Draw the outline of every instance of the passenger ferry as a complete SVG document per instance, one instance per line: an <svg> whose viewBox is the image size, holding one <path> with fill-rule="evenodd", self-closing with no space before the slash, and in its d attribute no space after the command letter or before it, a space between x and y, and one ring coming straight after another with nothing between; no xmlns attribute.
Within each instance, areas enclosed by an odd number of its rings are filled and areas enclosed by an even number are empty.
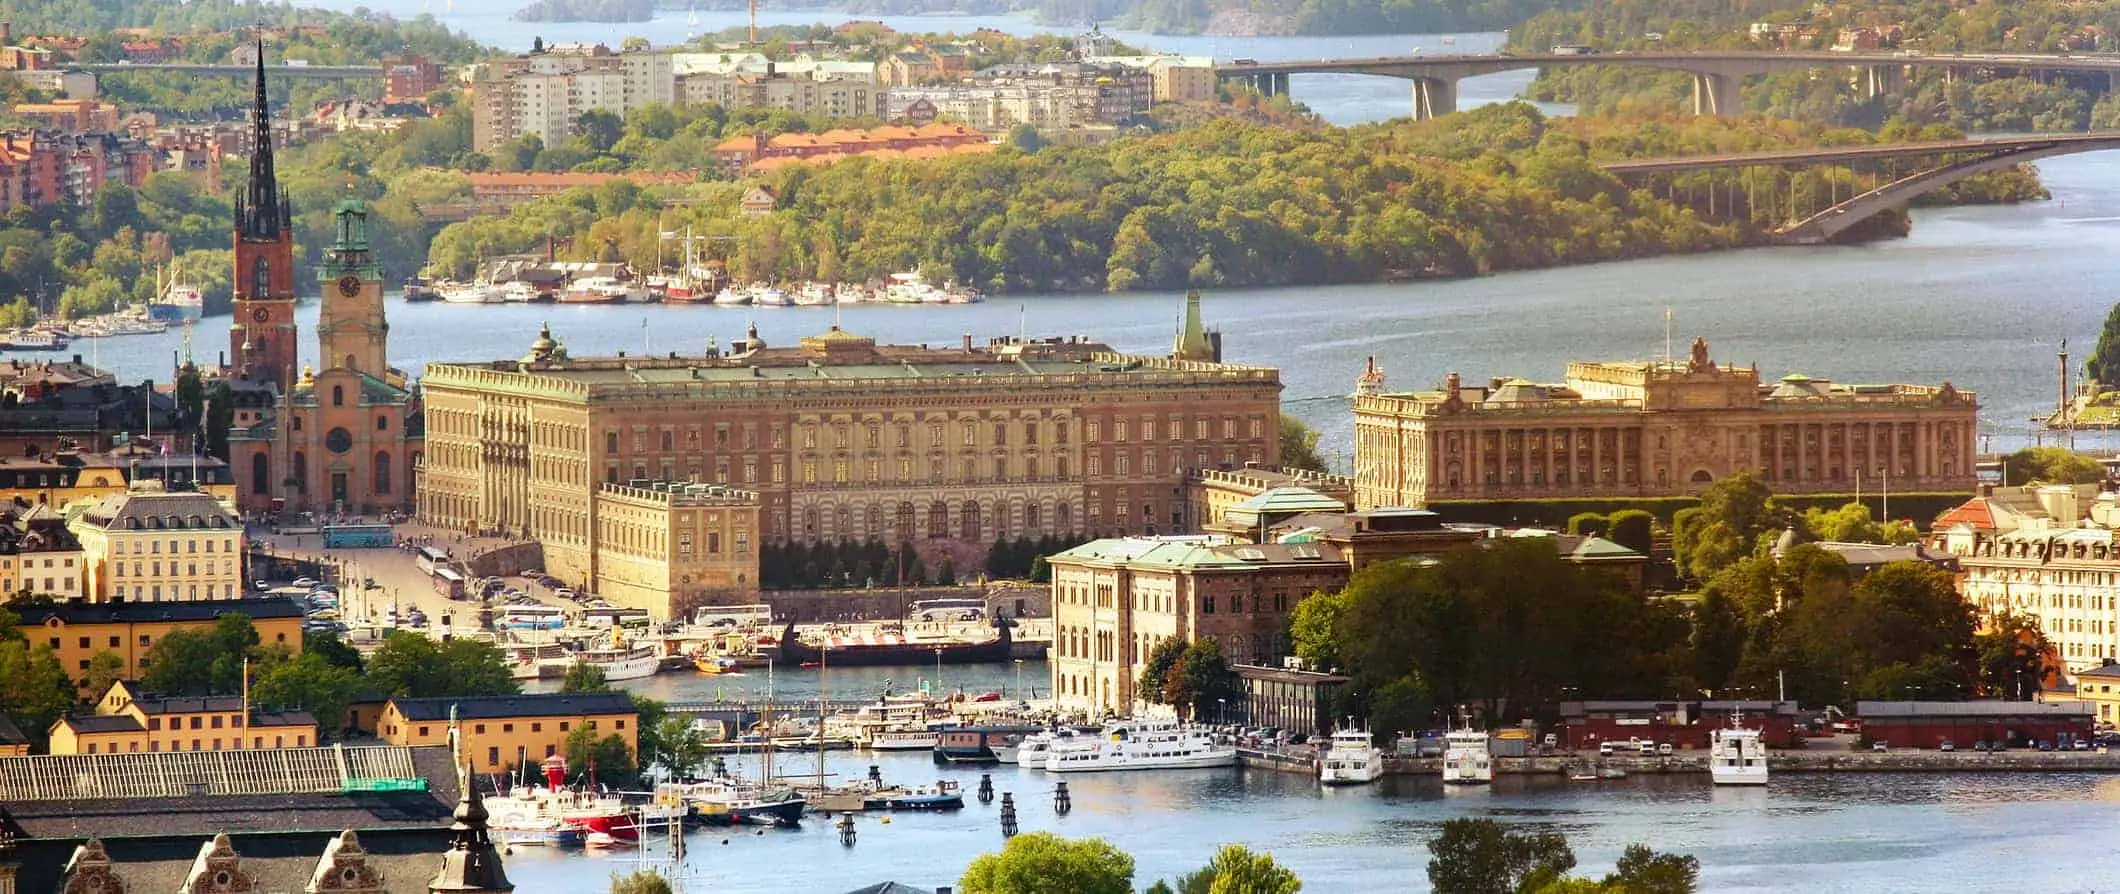
<svg viewBox="0 0 2120 894"><path fill-rule="evenodd" d="M652 646L628 645L620 630L614 629L609 647L584 650L575 655L576 660L601 669L608 683L646 678L659 672L661 661L657 649Z"/></svg>
<svg viewBox="0 0 2120 894"><path fill-rule="evenodd" d="M1467 717L1464 728L1454 728L1446 733L1442 769L1442 782L1451 785L1475 785L1491 783L1493 777L1493 760L1490 753L1488 736L1484 731L1471 728Z"/></svg>
<svg viewBox="0 0 2120 894"><path fill-rule="evenodd" d="M1766 785L1769 773L1766 750L1763 743L1761 731L1742 727L1739 712L1733 712L1729 727L1714 730L1711 736L1709 763L1713 783L1717 785Z"/></svg>
<svg viewBox="0 0 2120 894"><path fill-rule="evenodd" d="M1169 719L1136 720L1116 723L1098 737L1088 737L1054 746L1045 768L1052 772L1077 772L1158 769L1189 769L1235 766L1238 758L1236 745L1204 729L1185 725Z"/></svg>
<svg viewBox="0 0 2120 894"><path fill-rule="evenodd" d="M1335 732L1329 740L1329 749L1319 760L1319 780L1324 786L1366 784L1380 778L1383 768L1383 752L1375 746L1368 730L1343 727Z"/></svg>

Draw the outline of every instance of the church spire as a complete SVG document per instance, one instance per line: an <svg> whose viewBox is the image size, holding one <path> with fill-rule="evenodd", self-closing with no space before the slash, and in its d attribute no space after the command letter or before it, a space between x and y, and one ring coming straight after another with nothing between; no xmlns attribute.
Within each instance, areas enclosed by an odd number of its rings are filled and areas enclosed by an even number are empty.
<svg viewBox="0 0 2120 894"><path fill-rule="evenodd" d="M252 240L277 240L288 223L285 216L274 165L265 69L265 53L261 34L256 41L256 75L253 115L253 145L247 190L237 203L237 230L241 238Z"/></svg>

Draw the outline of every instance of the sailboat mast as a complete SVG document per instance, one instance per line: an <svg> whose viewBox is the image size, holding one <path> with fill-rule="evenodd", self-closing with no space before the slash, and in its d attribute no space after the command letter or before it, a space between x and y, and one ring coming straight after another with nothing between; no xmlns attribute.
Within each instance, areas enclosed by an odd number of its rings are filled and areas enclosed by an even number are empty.
<svg viewBox="0 0 2120 894"><path fill-rule="evenodd" d="M828 696L828 655L830 642L828 633L819 651L820 689L818 706L817 743L817 783L821 794L825 781L825 719Z"/></svg>

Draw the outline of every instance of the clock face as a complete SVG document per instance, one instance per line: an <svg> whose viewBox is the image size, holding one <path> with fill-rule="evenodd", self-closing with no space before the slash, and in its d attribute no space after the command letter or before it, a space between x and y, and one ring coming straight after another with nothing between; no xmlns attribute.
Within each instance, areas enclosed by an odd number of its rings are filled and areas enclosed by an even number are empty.
<svg viewBox="0 0 2120 894"><path fill-rule="evenodd" d="M347 275L340 278L337 282L337 287L340 294L346 297L354 297L358 295L361 289L362 283L358 277L353 275Z"/></svg>
<svg viewBox="0 0 2120 894"><path fill-rule="evenodd" d="M253 320L260 323L266 322L270 315L268 309L260 307L253 310L252 315Z"/></svg>

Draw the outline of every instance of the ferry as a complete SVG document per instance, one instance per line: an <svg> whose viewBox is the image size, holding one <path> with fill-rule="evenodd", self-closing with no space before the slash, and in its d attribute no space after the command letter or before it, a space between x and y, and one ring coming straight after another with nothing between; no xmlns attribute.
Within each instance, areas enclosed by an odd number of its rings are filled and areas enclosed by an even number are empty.
<svg viewBox="0 0 2120 894"><path fill-rule="evenodd" d="M1491 783L1493 776L1493 763L1489 748L1489 739L1484 731L1471 728L1467 717L1464 728L1452 728L1445 734L1445 748L1442 760L1442 780L1447 785L1475 785Z"/></svg>
<svg viewBox="0 0 2120 894"><path fill-rule="evenodd" d="M1374 746L1371 734L1365 729L1343 727L1335 731L1329 741L1329 750L1320 758L1319 777L1321 784L1329 786L1367 784L1381 777L1383 768L1383 752Z"/></svg>
<svg viewBox="0 0 2120 894"><path fill-rule="evenodd" d="M608 683L647 678L660 671L660 656L654 646L629 645L618 631L614 630L609 647L581 651L574 656L576 660L602 670Z"/></svg>
<svg viewBox="0 0 2120 894"><path fill-rule="evenodd" d="M1733 712L1728 727L1714 730L1711 736L1709 759L1712 780L1715 785L1766 785L1769 772L1766 752L1760 731L1742 727L1739 712Z"/></svg>
<svg viewBox="0 0 2120 894"><path fill-rule="evenodd" d="M426 278L419 276L413 276L406 279L403 284L402 289L403 300L408 303L418 303L434 301L438 297L431 283Z"/></svg>
<svg viewBox="0 0 2120 894"><path fill-rule="evenodd" d="M70 346L70 339L57 331L40 329L17 329L0 332L0 349L20 351L64 351Z"/></svg>
<svg viewBox="0 0 2120 894"><path fill-rule="evenodd" d="M1182 724L1173 719L1137 720L1109 726L1101 737L1086 737L1054 746L1045 769L1055 773L1123 770L1211 768L1235 766L1238 756L1234 743L1205 729Z"/></svg>
<svg viewBox="0 0 2120 894"><path fill-rule="evenodd" d="M938 764L964 763L969 764L989 764L1013 762L1016 748L1028 736L1041 731L1042 727L1019 725L979 725L943 729L938 732L938 739L933 752L934 762Z"/></svg>
<svg viewBox="0 0 2120 894"><path fill-rule="evenodd" d="M922 727L916 728L908 726L903 727L879 729L871 731L866 747L872 751L902 751L933 750L939 743L941 734L938 730Z"/></svg>

